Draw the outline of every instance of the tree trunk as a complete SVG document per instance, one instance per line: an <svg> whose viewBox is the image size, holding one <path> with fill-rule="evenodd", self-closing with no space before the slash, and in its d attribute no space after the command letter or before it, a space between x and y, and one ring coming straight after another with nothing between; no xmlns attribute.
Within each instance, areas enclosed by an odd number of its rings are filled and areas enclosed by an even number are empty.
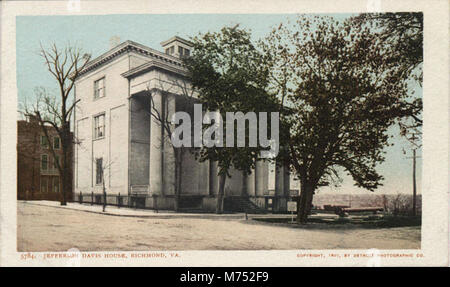
<svg viewBox="0 0 450 287"><path fill-rule="evenodd" d="M223 213L224 197L224 191L226 178L226 174L220 174L219 183L219 188L217 196L216 207L216 213L219 214Z"/></svg>
<svg viewBox="0 0 450 287"><path fill-rule="evenodd" d="M178 167L178 156L176 151L174 149L175 155L175 184L174 188L175 193L174 204L174 211L177 212L178 212L179 206L178 189L178 172L179 174Z"/></svg>
<svg viewBox="0 0 450 287"><path fill-rule="evenodd" d="M174 148L175 160L175 194L174 209L177 213L179 210L181 194L181 190L182 172L182 151L176 148Z"/></svg>
<svg viewBox="0 0 450 287"><path fill-rule="evenodd" d="M314 189L309 182L305 181L302 181L301 186L301 192L297 202L297 223L299 224L303 224L307 223L308 216L311 210Z"/></svg>
<svg viewBox="0 0 450 287"><path fill-rule="evenodd" d="M307 215L310 215L311 213L311 212L313 205L312 203L314 194L315 194L315 189L314 187L311 191L307 200L308 200L307 205Z"/></svg>
<svg viewBox="0 0 450 287"><path fill-rule="evenodd" d="M69 165L71 161L69 159L69 150L71 146L70 130L70 126L69 122L64 122L66 123L63 123L61 139L61 144L63 152L63 162L62 167L63 171L61 175L62 188L61 190L62 192L61 205L66 205L67 203L67 192L70 186L70 169Z"/></svg>

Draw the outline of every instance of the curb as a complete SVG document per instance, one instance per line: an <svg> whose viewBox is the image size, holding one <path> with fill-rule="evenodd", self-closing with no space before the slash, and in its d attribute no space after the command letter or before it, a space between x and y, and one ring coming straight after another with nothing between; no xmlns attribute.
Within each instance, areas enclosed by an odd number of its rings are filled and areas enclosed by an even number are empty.
<svg viewBox="0 0 450 287"><path fill-rule="evenodd" d="M231 220L244 219L245 215L242 213L222 215L210 214L187 214L185 213L181 214L177 213L169 214L165 214L157 213L145 215L135 214L124 214L114 213L106 211L105 212L101 211L90 210L84 209L80 209L68 206L52 205L44 204L39 202L31 201L18 201L26 204L63 209L77 211L91 213L103 215L123 217L148 218L160 219L183 218L211 219L227 220ZM124 210L130 210L129 208L123 207Z"/></svg>

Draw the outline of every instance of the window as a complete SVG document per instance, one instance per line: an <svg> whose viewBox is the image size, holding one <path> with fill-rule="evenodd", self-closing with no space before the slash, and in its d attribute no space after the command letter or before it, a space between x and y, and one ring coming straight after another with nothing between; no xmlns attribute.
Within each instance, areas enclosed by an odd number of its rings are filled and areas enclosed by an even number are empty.
<svg viewBox="0 0 450 287"><path fill-rule="evenodd" d="M40 189L41 193L46 193L47 191L47 178L43 177L41 177L41 187Z"/></svg>
<svg viewBox="0 0 450 287"><path fill-rule="evenodd" d="M173 54L174 52L174 46L171 46L170 49L170 54Z"/></svg>
<svg viewBox="0 0 450 287"><path fill-rule="evenodd" d="M53 168L55 169L59 168L58 167L57 163L61 162L59 160L59 156L57 155L56 154L53 162Z"/></svg>
<svg viewBox="0 0 450 287"><path fill-rule="evenodd" d="M104 137L105 133L105 115L103 114L95 117L94 118L94 139L96 139Z"/></svg>
<svg viewBox="0 0 450 287"><path fill-rule="evenodd" d="M59 193L60 188L59 177L54 177L53 180L53 190L55 193Z"/></svg>
<svg viewBox="0 0 450 287"><path fill-rule="evenodd" d="M178 49L178 53L180 57L188 57L190 54L190 50L179 46Z"/></svg>
<svg viewBox="0 0 450 287"><path fill-rule="evenodd" d="M104 77L94 82L94 99L97 99L105 96L105 79Z"/></svg>
<svg viewBox="0 0 450 287"><path fill-rule="evenodd" d="M96 184L101 184L103 181L103 173L102 158L97 158L96 161Z"/></svg>
<svg viewBox="0 0 450 287"><path fill-rule="evenodd" d="M170 54L170 49L168 48L166 48L165 51L166 54Z"/></svg>
<svg viewBox="0 0 450 287"><path fill-rule="evenodd" d="M47 170L48 168L48 155L44 154L42 155L41 156L41 169L43 170Z"/></svg>
<svg viewBox="0 0 450 287"><path fill-rule="evenodd" d="M40 143L41 141L41 146L44 147L48 147L48 138L44 135L42 135L41 138Z"/></svg>
<svg viewBox="0 0 450 287"><path fill-rule="evenodd" d="M53 148L55 149L59 149L60 147L60 139L59 137L55 137L53 140Z"/></svg>

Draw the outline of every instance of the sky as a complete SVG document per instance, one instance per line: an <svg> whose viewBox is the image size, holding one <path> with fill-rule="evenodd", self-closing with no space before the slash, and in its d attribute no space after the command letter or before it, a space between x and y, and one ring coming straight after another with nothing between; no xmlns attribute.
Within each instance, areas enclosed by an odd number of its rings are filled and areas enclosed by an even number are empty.
<svg viewBox="0 0 450 287"><path fill-rule="evenodd" d="M47 70L44 61L39 55L40 43L45 47L54 43L59 47L63 47L69 44L79 46L87 53L91 53L94 58L109 50L110 38L114 36L119 37L121 42L131 40L155 49L162 51L160 43L176 35L187 39L200 33L219 31L222 27L240 25L240 27L251 31L253 40L264 38L274 27L289 20L295 20L296 15L256 14L141 14L137 15L97 15L75 16L17 16L16 21L16 44L18 100L19 104L26 99L33 99L33 88L42 86L56 93L58 85ZM383 185L375 193L412 193L412 158L407 158L412 155L411 146L407 141L399 136L398 128L393 127L390 132L394 146L386 148L386 161L378 166L378 170L385 178ZM329 187L321 188L318 193L351 193L355 194L368 193L368 191L355 187L351 178L343 175L343 183L337 188ZM417 162L417 182L418 192L421 193L421 158ZM351 14L328 14L338 19L344 19ZM419 95L423 94L420 87L414 86L415 92ZM408 153L403 155L403 149ZM422 152L418 150L419 157Z"/></svg>

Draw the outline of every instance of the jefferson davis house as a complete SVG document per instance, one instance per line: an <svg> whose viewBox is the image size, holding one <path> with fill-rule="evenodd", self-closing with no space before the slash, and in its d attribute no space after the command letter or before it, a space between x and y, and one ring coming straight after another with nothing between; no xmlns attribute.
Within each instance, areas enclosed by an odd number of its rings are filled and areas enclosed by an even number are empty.
<svg viewBox="0 0 450 287"><path fill-rule="evenodd" d="M74 123L74 132L77 143L74 147L74 201L97 203L103 203L103 184L105 187L107 204L144 208L167 210L173 209L174 204L175 160L171 143L160 123L151 116L152 104L163 115L170 115L179 110L185 109L186 95L179 83L184 83L185 72L181 58L190 54L191 43L177 36L161 43L164 53L129 40L113 46L110 50L91 61L75 80L75 100L78 101ZM273 168L272 172L267 162L259 161L251 174L244 177L241 171L234 170L226 181L224 207L225 211L268 211L281 212L285 211L290 194L290 179L288 171L282 167ZM191 152L184 153L181 175L182 179L182 188L179 205L182 210L214 211L219 183L217 172L217 162L199 162ZM151 102L149 90L154 98ZM274 187L269 188L270 181Z"/></svg>

